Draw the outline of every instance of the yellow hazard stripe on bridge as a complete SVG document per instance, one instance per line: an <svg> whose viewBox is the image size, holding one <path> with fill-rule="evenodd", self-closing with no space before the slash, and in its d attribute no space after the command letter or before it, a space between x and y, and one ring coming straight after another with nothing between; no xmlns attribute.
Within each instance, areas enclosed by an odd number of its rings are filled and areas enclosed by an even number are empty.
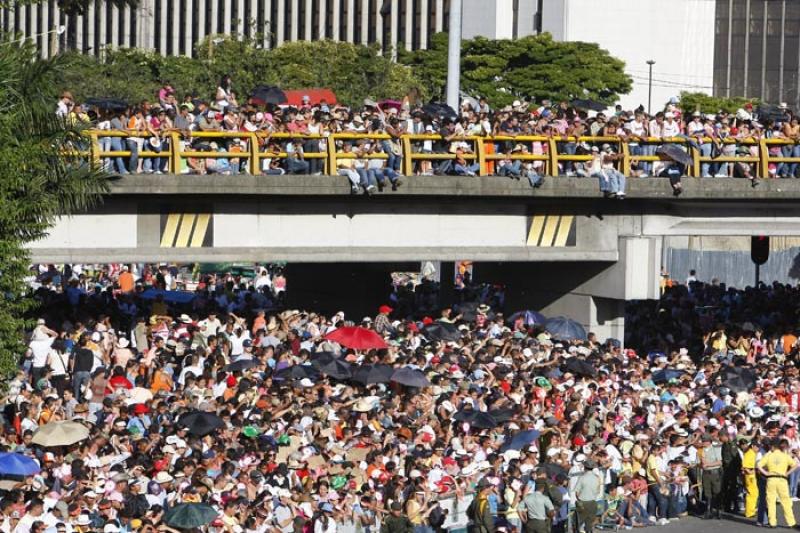
<svg viewBox="0 0 800 533"><path fill-rule="evenodd" d="M532 217L527 238L527 245L535 247L560 247L575 246L575 217L570 215L537 215Z"/></svg>
<svg viewBox="0 0 800 533"><path fill-rule="evenodd" d="M211 215L207 213L171 213L166 215L166 219L162 226L160 246L170 248L203 247L207 240L211 218Z"/></svg>

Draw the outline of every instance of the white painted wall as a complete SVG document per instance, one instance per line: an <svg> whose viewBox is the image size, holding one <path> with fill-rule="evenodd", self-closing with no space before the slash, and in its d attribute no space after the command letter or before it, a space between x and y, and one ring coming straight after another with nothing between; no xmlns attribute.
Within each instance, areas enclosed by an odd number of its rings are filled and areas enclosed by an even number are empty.
<svg viewBox="0 0 800 533"><path fill-rule="evenodd" d="M239 214L217 213L214 217L214 246L235 247L310 247L314 246L331 247L424 247L489 246L526 246L528 217L521 215L465 215L375 214L361 214L352 218L344 215L304 214L247 214L247 209L243 207Z"/></svg>
<svg viewBox="0 0 800 533"><path fill-rule="evenodd" d="M79 248L135 248L137 244L137 214L86 214L69 217L60 217L55 223L48 236L43 239L30 244L31 249Z"/></svg>
<svg viewBox="0 0 800 533"><path fill-rule="evenodd" d="M633 91L619 100L624 109L632 109L641 104L647 107L648 89L648 59L656 61L653 70L653 82L652 108L654 112L662 107L672 96L677 96L682 90L701 91L711 94L713 81L715 2L711 0L546 0L544 4L543 31L548 31L560 40L595 42L626 63L626 70L634 79Z"/></svg>

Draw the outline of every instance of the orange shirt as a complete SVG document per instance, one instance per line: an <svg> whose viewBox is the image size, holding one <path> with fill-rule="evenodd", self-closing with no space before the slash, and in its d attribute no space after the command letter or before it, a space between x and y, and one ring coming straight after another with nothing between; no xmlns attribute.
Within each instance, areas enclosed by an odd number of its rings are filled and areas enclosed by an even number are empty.
<svg viewBox="0 0 800 533"><path fill-rule="evenodd" d="M784 351L785 354L789 354L791 352L792 348L797 340L796 336L790 333L786 333L782 338Z"/></svg>
<svg viewBox="0 0 800 533"><path fill-rule="evenodd" d="M125 293L133 292L134 288L134 278L132 274L128 271L123 271L119 276L119 280L120 290Z"/></svg>
<svg viewBox="0 0 800 533"><path fill-rule="evenodd" d="M172 380L167 374L162 371L156 371L153 377L152 383L150 388L151 392L155 394L161 391L170 392L172 388Z"/></svg>

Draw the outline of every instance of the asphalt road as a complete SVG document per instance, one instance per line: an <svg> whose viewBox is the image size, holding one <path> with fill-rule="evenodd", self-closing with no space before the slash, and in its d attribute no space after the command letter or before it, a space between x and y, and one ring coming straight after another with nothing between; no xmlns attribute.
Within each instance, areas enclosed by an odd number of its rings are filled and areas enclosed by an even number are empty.
<svg viewBox="0 0 800 533"><path fill-rule="evenodd" d="M682 518L667 525L644 528L636 528L632 531L646 530L655 533L657 529L667 533L741 533L752 532L761 530L765 532L770 530L756 525L755 521L735 515L724 515L720 520L712 519L706 520L692 516ZM784 525L782 509L778 505L778 528L775 532L790 531ZM800 517L800 502L795 502L794 511L796 519Z"/></svg>

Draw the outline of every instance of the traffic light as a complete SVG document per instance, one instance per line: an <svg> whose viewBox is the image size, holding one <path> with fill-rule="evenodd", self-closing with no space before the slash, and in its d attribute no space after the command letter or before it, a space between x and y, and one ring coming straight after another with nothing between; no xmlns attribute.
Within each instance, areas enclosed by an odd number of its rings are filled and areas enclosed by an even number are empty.
<svg viewBox="0 0 800 533"><path fill-rule="evenodd" d="M770 240L768 236L751 236L751 260L757 265L762 265L767 262L769 256L770 244Z"/></svg>

